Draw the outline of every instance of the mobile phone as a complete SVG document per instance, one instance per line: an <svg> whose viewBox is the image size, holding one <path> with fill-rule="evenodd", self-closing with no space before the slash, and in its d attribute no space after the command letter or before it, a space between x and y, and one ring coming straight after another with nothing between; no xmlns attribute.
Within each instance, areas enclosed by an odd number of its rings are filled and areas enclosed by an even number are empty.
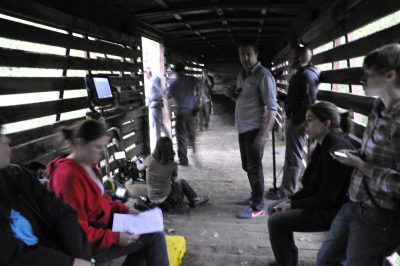
<svg viewBox="0 0 400 266"><path fill-rule="evenodd" d="M334 151L333 154L334 156L342 158L347 158L347 155L345 153L337 151Z"/></svg>

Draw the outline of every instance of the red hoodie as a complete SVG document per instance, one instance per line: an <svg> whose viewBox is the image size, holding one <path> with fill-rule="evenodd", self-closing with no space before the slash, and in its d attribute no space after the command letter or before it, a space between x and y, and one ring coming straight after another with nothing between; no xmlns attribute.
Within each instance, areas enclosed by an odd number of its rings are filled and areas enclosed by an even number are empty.
<svg viewBox="0 0 400 266"><path fill-rule="evenodd" d="M104 227L109 224L113 213L128 213L128 208L124 204L112 201L111 197L107 195L102 195L100 189L87 172L79 163L72 159L66 158L59 158L48 164L48 171L50 176L49 187L58 197L62 199L78 212L78 221L86 233L90 245L94 251L100 251L108 249L114 244L118 244L119 238L119 233L111 231L111 229L105 229L91 226L90 223L94 223L104 225ZM93 165L93 170L100 177L100 172L96 165Z"/></svg>

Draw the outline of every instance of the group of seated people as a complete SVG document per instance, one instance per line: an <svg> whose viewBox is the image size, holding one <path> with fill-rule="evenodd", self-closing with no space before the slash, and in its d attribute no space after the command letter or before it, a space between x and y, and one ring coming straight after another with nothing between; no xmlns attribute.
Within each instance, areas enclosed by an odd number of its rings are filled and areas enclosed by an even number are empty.
<svg viewBox="0 0 400 266"><path fill-rule="evenodd" d="M65 143L64 147L68 152L48 164L48 173L49 177L48 188L41 184L27 169L10 164L11 150L8 136L1 135L0 148L0 213L1 219L0 248L5 255L0 256L0 265L90 265L93 256L99 263L125 255L127 256L123 265L148 265L160 266L169 265L164 233L155 233L140 235L111 231L113 213L139 214L138 210L131 206L115 201L105 192L98 163L104 157L104 149L110 141L106 128L101 122L94 120L86 120L71 127L64 127L60 132L61 138ZM191 207L208 202L207 196L199 197L185 179L177 179L177 164L174 159L173 141L168 137L163 137L158 140L154 153L146 158L143 164L138 165L139 170L147 169L148 195L152 203L164 209L171 208L171 204L183 204L183 196L187 197Z"/></svg>
<svg viewBox="0 0 400 266"><path fill-rule="evenodd" d="M367 95L380 96L376 100L365 131L361 150L357 151L345 136L344 124L336 106L328 102L317 102L308 109L304 125L307 135L317 143L302 179L302 188L289 197L270 204L268 208L269 217L268 222L270 241L277 265L298 265L298 253L292 232L303 232L330 231L317 257L317 265L382 265L384 257L389 255L398 247L400 236L399 172L400 114L400 44L392 44L372 52L365 58L363 84ZM123 265L169 265L164 232L140 235L112 232L111 227L113 213L139 214L135 207L114 201L105 193L98 164L109 141L106 128L99 121L87 120L70 128L65 128L60 132L69 149L67 154L52 161L48 166L50 180L47 189L24 168L10 164L11 150L9 137L0 134L0 265L44 265L77 266L94 265L93 257L100 261L127 255ZM192 206L207 202L208 197L199 197L185 180L176 181L177 171L171 138L163 137L158 140L155 150L138 168L148 170L149 197L152 202L161 206L167 202L175 190L186 196ZM341 150L346 156L342 158L333 153Z"/></svg>
<svg viewBox="0 0 400 266"><path fill-rule="evenodd" d="M320 266L337 265L363 266L368 265L380 266L384 264L385 257L391 255L400 244L400 195L399 191L400 179L399 169L400 161L400 44L392 43L370 52L364 59L364 75L361 80L366 96L379 96L374 101L373 107L367 123L360 149L356 150L344 135L340 127L346 128L346 124L342 123L336 106L327 102L319 102L311 106L307 112L304 127L309 138L318 144L312 153L310 161L302 177L302 188L288 197L272 203L268 208L268 226L271 245L275 259L270 265L285 266L298 265L298 250L295 244L293 232L308 232L329 231L327 238L323 243L318 253L316 265Z"/></svg>
<svg viewBox="0 0 400 266"><path fill-rule="evenodd" d="M0 247L1 251L0 265L70 265L77 266L91 265L93 256L98 263L126 255L123 265L151 265L156 266L169 265L164 232L138 235L121 232L113 232L111 228L113 213L125 213L136 214L140 213L134 207L118 202L112 201L111 197L104 192L104 188L100 180L102 175L97 165L103 155L103 150L107 146L109 138L105 128L99 121L87 120L71 128L63 128L62 135L69 148L69 153L51 162L48 166L48 171L50 176L49 187L45 187L26 170L18 166L10 165L11 148L9 139L5 135L0 135L0 225Z"/></svg>

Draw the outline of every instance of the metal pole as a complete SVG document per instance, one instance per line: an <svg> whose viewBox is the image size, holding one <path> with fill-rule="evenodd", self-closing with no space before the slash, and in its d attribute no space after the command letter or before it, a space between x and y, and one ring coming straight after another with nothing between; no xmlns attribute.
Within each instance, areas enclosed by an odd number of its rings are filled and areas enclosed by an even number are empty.
<svg viewBox="0 0 400 266"><path fill-rule="evenodd" d="M277 186L276 167L275 147L275 130L273 127L272 132L272 149L273 167L273 188L276 192L277 190Z"/></svg>

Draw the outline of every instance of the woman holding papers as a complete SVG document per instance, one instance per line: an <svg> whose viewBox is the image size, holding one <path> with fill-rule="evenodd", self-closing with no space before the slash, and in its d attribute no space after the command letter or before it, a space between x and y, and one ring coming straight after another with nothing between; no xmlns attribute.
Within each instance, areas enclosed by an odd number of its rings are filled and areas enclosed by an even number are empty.
<svg viewBox="0 0 400 266"><path fill-rule="evenodd" d="M193 207L200 204L206 203L208 200L208 196L198 196L196 193L186 180L182 179L177 180L177 174L178 166L174 159L175 154L173 147L172 140L168 137L160 137L157 142L153 153L146 158L143 164L138 164L138 169L141 170L147 169L147 180L148 196L151 202L159 205L162 207L167 201L173 205L179 205L179 201L183 201L183 197L186 196L191 206Z"/></svg>
<svg viewBox="0 0 400 266"><path fill-rule="evenodd" d="M105 194L101 179L101 174L97 165L103 155L104 148L106 148L109 140L106 130L100 122L92 120L87 120L71 128L64 128L61 132L71 151L68 155L56 159L47 166L50 177L49 188L60 198L66 202L78 212L78 221L86 233L91 247L97 258L114 258L119 256L128 255L123 265L141 265L145 261L148 266L161 266L169 264L166 249L164 233L154 233L142 235L137 235L121 232L115 232L111 231L113 213L122 213L139 214L137 210L118 202L113 202L110 196Z"/></svg>
<svg viewBox="0 0 400 266"><path fill-rule="evenodd" d="M44 265L63 266L89 266L92 255L85 236L78 223L75 211L61 201L45 188L27 169L14 165L10 165L11 150L9 137L0 134L0 258L0 265L21 265L40 266Z"/></svg>

